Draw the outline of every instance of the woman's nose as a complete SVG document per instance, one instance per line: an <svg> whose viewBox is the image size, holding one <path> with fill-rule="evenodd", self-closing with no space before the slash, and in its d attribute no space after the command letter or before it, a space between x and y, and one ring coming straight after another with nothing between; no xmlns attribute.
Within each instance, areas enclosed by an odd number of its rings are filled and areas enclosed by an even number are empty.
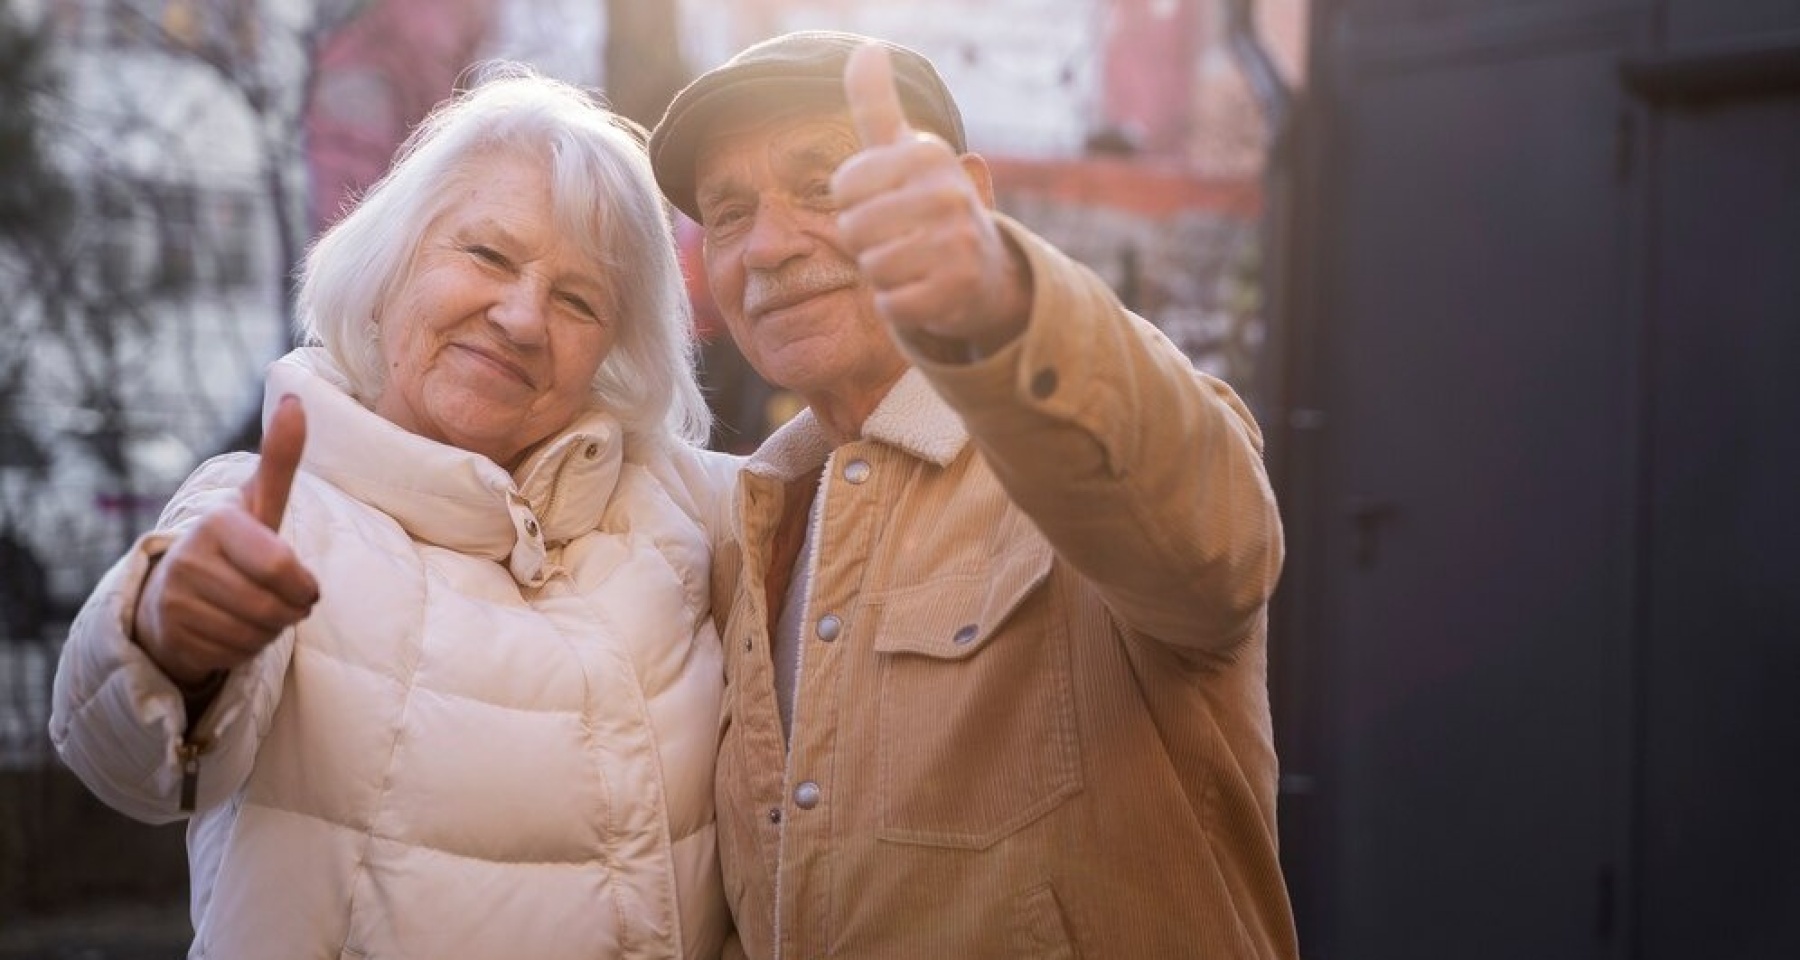
<svg viewBox="0 0 1800 960"><path fill-rule="evenodd" d="M500 328L510 342L523 346L540 344L547 338L549 317L548 291L528 278L522 278L506 285L487 313L490 321Z"/></svg>

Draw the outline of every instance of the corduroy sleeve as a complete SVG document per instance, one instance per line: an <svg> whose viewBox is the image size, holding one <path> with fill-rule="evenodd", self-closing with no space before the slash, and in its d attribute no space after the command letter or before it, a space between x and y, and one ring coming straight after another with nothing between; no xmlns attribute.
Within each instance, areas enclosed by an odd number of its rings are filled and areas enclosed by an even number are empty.
<svg viewBox="0 0 1800 960"><path fill-rule="evenodd" d="M1246 407L1228 385L1199 371L1161 332L1120 305L1103 280L1004 216L1001 225L1026 256L1033 279L1033 303L1026 331L992 356L964 365L935 362L911 345L902 346L947 402L962 415L977 445L1016 504L1033 518L1062 558L1099 587L1116 617L1137 631L1183 649L1227 655L1262 623L1283 557L1279 516L1262 461L1260 432Z"/></svg>

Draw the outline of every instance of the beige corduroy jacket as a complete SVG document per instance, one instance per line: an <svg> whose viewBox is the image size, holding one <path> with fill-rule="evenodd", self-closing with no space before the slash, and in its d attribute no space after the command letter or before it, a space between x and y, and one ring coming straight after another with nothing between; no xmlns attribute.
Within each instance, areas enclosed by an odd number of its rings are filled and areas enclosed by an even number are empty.
<svg viewBox="0 0 1800 960"><path fill-rule="evenodd" d="M1128 958L1290 958L1298 951L1276 845L1276 764L1266 686L1266 605L1282 560L1281 530L1253 420L1229 387L1200 373L1153 327L1123 309L1097 277L1008 221L1033 268L1035 299L1027 333L997 355L970 366L935 365L921 357L865 424L863 439L834 449L807 412L788 424L751 460L737 493L737 539L723 547L714 568L725 624L727 686L717 784L724 879L744 952L752 958ZM823 463L814 506L792 750L785 750L775 694L764 580L789 483L806 482Z"/></svg>

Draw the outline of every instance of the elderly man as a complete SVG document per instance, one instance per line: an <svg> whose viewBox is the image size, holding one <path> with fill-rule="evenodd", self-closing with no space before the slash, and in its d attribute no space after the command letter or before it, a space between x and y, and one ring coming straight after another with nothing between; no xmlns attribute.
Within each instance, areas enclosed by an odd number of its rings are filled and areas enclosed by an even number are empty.
<svg viewBox="0 0 1800 960"><path fill-rule="evenodd" d="M994 209L988 168L967 150L959 111L931 64L911 50L844 34L807 32L763 42L701 77L676 97L649 142L658 181L673 203L703 225L706 274L732 335L756 370L809 405L762 446L739 481L735 543L723 546L714 573L725 622L727 692L717 786L726 889L746 954L756 958L1294 957L1296 941L1276 848L1276 767L1266 689L1266 608L1281 562L1280 528L1252 419L1229 387L1200 373L1154 328L1122 308L1100 280Z"/></svg>

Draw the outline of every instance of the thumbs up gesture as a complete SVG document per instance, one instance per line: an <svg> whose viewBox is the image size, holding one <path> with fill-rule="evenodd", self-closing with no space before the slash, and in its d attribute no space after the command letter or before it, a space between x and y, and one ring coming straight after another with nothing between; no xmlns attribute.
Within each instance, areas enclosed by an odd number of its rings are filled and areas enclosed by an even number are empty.
<svg viewBox="0 0 1800 960"><path fill-rule="evenodd" d="M838 167L831 184L839 209L838 232L874 291L877 309L899 334L919 334L972 344L984 353L1018 334L1028 318L1031 296L1029 270L1022 255L1001 232L991 213L992 195L985 162L972 154L959 157L942 138L910 128L903 111L886 48L868 43L853 52L845 67L845 93L862 149Z"/></svg>
<svg viewBox="0 0 1800 960"><path fill-rule="evenodd" d="M175 539L153 568L138 601L133 639L170 678L184 688L193 688L216 672L229 670L253 657L285 629L308 615L319 594L317 582L277 532L301 458L306 432L305 414L296 398L286 397L279 404L264 435L258 467L235 501L215 508Z"/></svg>

